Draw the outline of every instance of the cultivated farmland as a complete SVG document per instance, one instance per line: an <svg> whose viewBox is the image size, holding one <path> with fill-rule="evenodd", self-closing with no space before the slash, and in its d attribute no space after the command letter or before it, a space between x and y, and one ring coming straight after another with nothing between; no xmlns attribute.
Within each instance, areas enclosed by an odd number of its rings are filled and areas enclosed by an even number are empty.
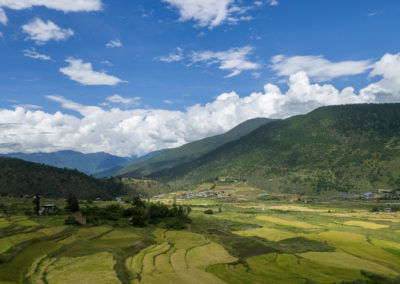
<svg viewBox="0 0 400 284"><path fill-rule="evenodd" d="M372 212L368 208L377 205L358 202L348 202L304 204L282 201L262 201L253 199L254 189L248 192L250 199L244 202L199 198L185 200L181 198L180 203L190 205L192 209L190 215L192 222L185 230L167 229L164 223L135 229L126 222L117 221L96 225L63 225L59 216L27 216L20 214L1 214L0 219L0 283L294 283L341 283L347 281L385 281L381 283L398 283L400 279L400 223L396 221L400 216L397 212ZM165 203L172 203L173 194L162 198ZM207 210L212 210L214 214L203 214ZM246 192L241 189L240 194L245 197ZM107 206L106 201L99 206Z"/></svg>

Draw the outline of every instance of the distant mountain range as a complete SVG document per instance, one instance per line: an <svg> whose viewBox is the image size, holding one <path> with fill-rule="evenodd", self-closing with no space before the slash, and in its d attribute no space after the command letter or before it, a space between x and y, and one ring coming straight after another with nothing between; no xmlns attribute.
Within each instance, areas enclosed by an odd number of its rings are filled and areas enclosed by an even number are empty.
<svg viewBox="0 0 400 284"><path fill-rule="evenodd" d="M154 152L144 157L143 161L138 160L138 159L126 164L124 168L118 171L115 175L126 177L142 178L143 177L159 171L169 169L192 161L210 152L227 143L238 139L246 135L261 126L274 120L263 118L256 118L243 122L229 131L223 134L206 138L190 143L189 143L177 148L169 149L156 153Z"/></svg>
<svg viewBox="0 0 400 284"><path fill-rule="evenodd" d="M322 107L307 114L268 123L241 138L222 145L216 149L188 162L147 175L146 177L166 182L178 189L190 189L203 182L213 182L220 179L231 181L243 181L260 188L283 193L320 194L342 191L367 191L380 188L400 188L400 104L366 104Z"/></svg>
<svg viewBox="0 0 400 284"><path fill-rule="evenodd" d="M153 157L158 155L164 151L166 150L159 150L157 151L151 152L143 156L130 159L127 161L111 168L104 171L93 174L93 176L98 178L111 177L117 175L118 172L122 171L126 168L130 168L137 164L142 163Z"/></svg>
<svg viewBox="0 0 400 284"><path fill-rule="evenodd" d="M160 150L152 152L140 157L119 157L104 152L85 154L74 151L62 151L47 153L20 153L0 154L0 157L15 158L31 162L39 163L60 168L75 169L81 172L92 175L98 178L107 178L115 175L122 176L126 176L141 177L161 170L170 168L192 160L220 146L225 143L236 139L246 134L270 120L262 118L246 121L225 134L203 139L183 146L175 149Z"/></svg>
<svg viewBox="0 0 400 284"><path fill-rule="evenodd" d="M111 169L128 161L130 159L111 155L103 152L97 153L85 154L73 151L57 151L59 152L45 153L34 153L30 154L20 153L2 154L0 157L16 158L31 162L42 163L46 165L62 168L76 169L87 174L93 174Z"/></svg>
<svg viewBox="0 0 400 284"><path fill-rule="evenodd" d="M86 155L70 151L66 151L49 154L13 154L14 156L62 167L76 168L88 172L103 169L99 176L119 176L151 179L168 183L167 188L175 190L189 190L204 182L244 182L262 189L283 193L293 193L314 195L354 191L368 191L381 188L390 189L400 189L400 104L360 104L356 105L332 106L319 108L305 115L301 115L282 120L256 119L246 121L224 134L207 138L175 148L152 153L140 158L129 160L103 153L91 154ZM99 193L111 195L106 187L102 187L100 180L92 179L75 171L62 170L35 164L35 166L18 162L14 159L1 159L0 170L0 194L7 194L7 188L16 193L25 192L21 188L29 189L29 193L42 187L48 192L59 190L58 194L63 194L72 188L71 181L77 189L80 182L91 196ZM13 170L20 174L14 176ZM119 191L114 188L112 192Z"/></svg>

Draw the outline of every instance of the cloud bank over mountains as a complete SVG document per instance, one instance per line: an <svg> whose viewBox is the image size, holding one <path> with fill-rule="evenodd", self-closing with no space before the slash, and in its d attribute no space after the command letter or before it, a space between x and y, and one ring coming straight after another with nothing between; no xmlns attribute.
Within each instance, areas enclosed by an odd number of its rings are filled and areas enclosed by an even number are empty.
<svg viewBox="0 0 400 284"><path fill-rule="evenodd" d="M400 102L400 54L387 54L375 63L371 63L372 67L369 77L373 78L378 75L377 81L358 91L351 87L339 90L330 84L311 83L309 75L303 70L289 76L287 92L283 93L277 85L265 84L263 92L256 92L242 98L234 92L221 94L213 101L204 105L196 105L189 107L184 111L176 111L157 109L124 109L115 107L85 106L56 95L46 97L60 104L63 108L76 112L77 116L58 112L53 114L38 110L29 110L19 106L14 110L0 109L0 153L20 151L31 152L70 149L86 153L102 151L121 156L140 155L159 149L174 147L199 139L224 132L246 120L257 117L282 118L305 113L321 106L342 104L396 102ZM133 102L118 95L108 98L107 103L131 103ZM89 67L86 72L93 72ZM84 63L76 61L78 65Z"/></svg>

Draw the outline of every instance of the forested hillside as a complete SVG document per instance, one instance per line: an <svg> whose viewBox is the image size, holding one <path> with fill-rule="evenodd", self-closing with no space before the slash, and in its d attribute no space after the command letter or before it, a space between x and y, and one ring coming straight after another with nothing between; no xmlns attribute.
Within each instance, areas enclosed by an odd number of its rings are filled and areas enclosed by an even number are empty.
<svg viewBox="0 0 400 284"><path fill-rule="evenodd" d="M128 161L130 159L116 156L104 152L84 154L76 151L57 151L59 152L43 153L13 153L1 155L0 156L11 158L16 158L31 162L42 163L51 166L62 168L76 169L87 174L92 174L108 170Z"/></svg>
<svg viewBox="0 0 400 284"><path fill-rule="evenodd" d="M168 182L180 188L188 189L200 183L220 179L245 181L254 186L273 191L315 194L343 191L367 191L379 188L400 188L400 104L367 104L363 105L329 106L317 109L308 114L269 123L240 139L227 144L191 162L175 168L155 173L151 177Z"/></svg>
<svg viewBox="0 0 400 284"><path fill-rule="evenodd" d="M106 180L99 180L74 170L62 169L12 158L0 158L0 195L16 197L27 195L39 194L45 197L59 198L67 197L68 193L72 193L80 199L91 199L99 197L104 198L110 198L122 193L123 187L121 183L117 180L112 179Z"/></svg>

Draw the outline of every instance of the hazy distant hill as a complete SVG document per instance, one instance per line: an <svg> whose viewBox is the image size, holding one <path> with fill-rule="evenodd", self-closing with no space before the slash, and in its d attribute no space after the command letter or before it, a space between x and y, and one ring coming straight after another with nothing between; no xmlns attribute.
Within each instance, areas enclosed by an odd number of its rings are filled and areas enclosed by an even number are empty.
<svg viewBox="0 0 400 284"><path fill-rule="evenodd" d="M125 162L114 167L101 172L98 172L92 175L95 177L100 178L105 178L112 177L125 168L132 167L137 164L141 163L157 155L163 151L165 150L159 150L147 154L143 156L139 157L133 158Z"/></svg>
<svg viewBox="0 0 400 284"><path fill-rule="evenodd" d="M73 151L57 151L59 152L47 153L34 153L30 154L20 153L16 153L0 155L6 157L11 157L33 162L40 163L56 167L63 168L76 169L80 171L88 174L92 174L103 171L108 170L117 166L129 160L129 158L125 158L111 155L103 152L87 154L82 153Z"/></svg>
<svg viewBox="0 0 400 284"><path fill-rule="evenodd" d="M118 181L110 180L99 180L86 175L75 170L62 169L41 164L29 162L13 158L0 158L0 195L18 197L26 194L31 195L37 193L46 197L60 198L67 196L69 192L74 193L78 198L83 199L101 197L113 197L122 193L122 186Z"/></svg>
<svg viewBox="0 0 400 284"><path fill-rule="evenodd" d="M351 105L322 107L307 114L269 123L241 138L225 145L193 161L171 169L154 173L151 177L166 181L179 187L189 189L196 184L221 178L245 181L254 186L274 191L318 194L333 191L367 191L378 188L400 188L400 104L371 105Z"/></svg>
<svg viewBox="0 0 400 284"><path fill-rule="evenodd" d="M262 118L255 118L257 119L252 119L240 124L226 133L219 135L207 138L187 144L177 148L165 150L155 156L140 163L135 163L127 166L118 172L117 175L122 175L122 176L139 178L155 172L167 169L192 161L201 156L219 147L224 144L237 139L249 133L255 129L271 121L270 119Z"/></svg>

